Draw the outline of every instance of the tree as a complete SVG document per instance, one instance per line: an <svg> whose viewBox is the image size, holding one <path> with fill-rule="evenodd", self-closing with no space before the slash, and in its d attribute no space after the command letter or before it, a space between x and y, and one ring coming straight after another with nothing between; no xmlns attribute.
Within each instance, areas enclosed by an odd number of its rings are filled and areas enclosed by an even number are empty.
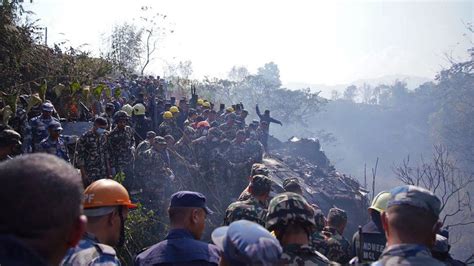
<svg viewBox="0 0 474 266"><path fill-rule="evenodd" d="M109 38L109 51L106 56L114 65L115 71L122 74L132 74L140 63L141 53L143 52L142 41L143 29L139 29L134 24L124 23L120 25L115 25Z"/></svg>
<svg viewBox="0 0 474 266"><path fill-rule="evenodd" d="M280 72L278 66L278 65L273 62L268 62L270 63L266 63L263 67L258 68L258 70L257 75L261 76L266 84L268 86L272 89L280 88L281 84L280 77Z"/></svg>
<svg viewBox="0 0 474 266"><path fill-rule="evenodd" d="M250 75L250 74L247 68L243 66L233 66L231 70L229 71L228 75L228 79L232 81L236 81L238 82L242 81L247 77Z"/></svg>
<svg viewBox="0 0 474 266"><path fill-rule="evenodd" d="M340 94L339 91L335 90L332 90L331 93L331 100L335 101L336 100L340 98Z"/></svg>
<svg viewBox="0 0 474 266"><path fill-rule="evenodd" d="M354 100L357 95L357 90L358 90L356 86L354 85L350 85L350 86L346 88L343 94L343 98L346 100L350 101L354 101Z"/></svg>

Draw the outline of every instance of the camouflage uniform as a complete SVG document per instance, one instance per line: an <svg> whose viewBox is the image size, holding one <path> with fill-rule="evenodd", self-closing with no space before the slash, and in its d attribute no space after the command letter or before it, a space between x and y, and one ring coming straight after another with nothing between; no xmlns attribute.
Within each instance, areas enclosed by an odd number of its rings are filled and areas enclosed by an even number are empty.
<svg viewBox="0 0 474 266"><path fill-rule="evenodd" d="M194 151L192 147L193 144L189 142L190 143L186 143L183 139L181 139L176 143L175 148L176 152L188 161L189 163L194 164L196 160L195 157Z"/></svg>
<svg viewBox="0 0 474 266"><path fill-rule="evenodd" d="M87 175L90 180L88 180L89 182L104 178L108 176L108 172L107 165L110 159L109 151L107 143L107 133L101 136L100 136L91 130L82 135L79 140L77 144L76 154L76 164L79 168L84 167Z"/></svg>
<svg viewBox="0 0 474 266"><path fill-rule="evenodd" d="M430 251L426 246L415 244L400 244L398 245L393 245L386 247L386 248L378 260L370 265L427 265L440 266L445 264L433 258Z"/></svg>
<svg viewBox="0 0 474 266"><path fill-rule="evenodd" d="M250 160L254 163L261 163L263 159L263 155L264 151L263 145L260 142L255 136L251 136L246 142L246 148L245 146L246 157L252 159Z"/></svg>
<svg viewBox="0 0 474 266"><path fill-rule="evenodd" d="M165 197L164 193L165 189L165 182L167 182L167 175L169 172L169 166L167 162L167 158L164 158L163 154L155 149L156 148L152 148L145 151L142 155L143 156L142 169L140 169L140 176L145 180L142 180L143 184L142 184L144 192L144 203L151 203L155 208L156 206L159 210L164 207L164 203Z"/></svg>
<svg viewBox="0 0 474 266"><path fill-rule="evenodd" d="M119 127L115 127L110 133L108 137L108 141L110 150L111 163L111 167L115 168L116 172L125 171L127 167L129 167L133 161L133 155L135 146L135 142L134 133L131 127L127 126L121 130Z"/></svg>
<svg viewBox="0 0 474 266"><path fill-rule="evenodd" d="M143 140L143 141L139 143L136 149L136 154L139 155L141 154L152 147L151 143L147 140Z"/></svg>
<svg viewBox="0 0 474 266"><path fill-rule="evenodd" d="M69 154L68 153L67 144L71 143L70 138L68 137L64 137L60 136L57 141L54 140L49 137L43 139L39 145L39 147L38 152L42 152L54 155L65 160L65 161L70 162Z"/></svg>
<svg viewBox="0 0 474 266"><path fill-rule="evenodd" d="M325 227L322 232L318 236L314 234L311 239L311 245L321 253L325 255L329 259L338 263L345 264L349 262L351 258L351 247L349 241L339 234L335 228L329 227Z"/></svg>
<svg viewBox="0 0 474 266"><path fill-rule="evenodd" d="M267 211L265 204L259 201L253 197L249 199L244 201L240 201L230 204L226 211L224 221L224 225L228 225L234 221L243 220L243 219L257 223L263 226L265 225L265 219Z"/></svg>
<svg viewBox="0 0 474 266"><path fill-rule="evenodd" d="M86 233L79 243L77 247L69 249L66 255L60 265L121 265L119 260L116 255L116 251L111 247L107 245L99 243L93 234Z"/></svg>
<svg viewBox="0 0 474 266"><path fill-rule="evenodd" d="M35 152L39 149L39 145L42 140L48 137L48 126L53 123L59 123L59 120L51 116L50 118L45 118L41 115L31 119L26 130L26 134L24 140L26 143L27 150Z"/></svg>
<svg viewBox="0 0 474 266"><path fill-rule="evenodd" d="M297 222L304 226L310 231L314 231L315 227L315 223L313 211L311 207L304 198L304 197L298 194L290 192L286 192L276 196L270 201L267 214L266 227L269 231L285 228L290 224ZM292 244L282 245L283 249L283 254L281 260L281 265L326 265L331 263L327 258L308 245Z"/></svg>
<svg viewBox="0 0 474 266"><path fill-rule="evenodd" d="M28 127L28 117L25 109L18 107L17 107L15 116L13 116L9 119L8 124L9 125L24 138L26 136ZM23 152L27 152L26 142L27 141L23 140L23 146L22 148Z"/></svg>
<svg viewBox="0 0 474 266"><path fill-rule="evenodd" d="M269 171L267 167L263 164L259 163L254 163L251 168L251 171L250 176L252 177L256 175L263 175L268 177L269 175ZM251 195L249 191L248 190L248 186L240 195L237 201L243 201L251 198Z"/></svg>
<svg viewBox="0 0 474 266"><path fill-rule="evenodd" d="M239 129L239 127L235 124L234 123L231 127L229 124L226 123L221 125L220 124L219 129L222 131L225 138L231 141L236 137L236 134Z"/></svg>
<svg viewBox="0 0 474 266"><path fill-rule="evenodd" d="M159 127L157 133L158 136L162 136L171 135L175 140L179 140L180 139L182 135L180 130L176 124L172 119L169 119L162 122Z"/></svg>

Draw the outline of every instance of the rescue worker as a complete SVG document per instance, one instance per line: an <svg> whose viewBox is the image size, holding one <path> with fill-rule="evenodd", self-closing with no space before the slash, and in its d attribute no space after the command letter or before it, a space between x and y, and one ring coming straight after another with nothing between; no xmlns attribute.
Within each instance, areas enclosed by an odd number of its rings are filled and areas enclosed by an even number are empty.
<svg viewBox="0 0 474 266"><path fill-rule="evenodd" d="M129 210L138 207L130 201L128 191L119 183L110 179L101 179L94 182L85 189L84 194L84 213L87 217L87 229L77 247L70 249L60 265L120 265L120 262L113 247L123 245L125 238L125 222L128 216Z"/></svg>
<svg viewBox="0 0 474 266"><path fill-rule="evenodd" d="M82 213L83 188L80 176L74 168L63 160L48 154L39 153L19 156L7 161L0 163L0 200L3 204L0 216L0 265L33 265L37 266L58 265L66 253L68 249L76 246L85 230L86 224L86 218Z"/></svg>
<svg viewBox="0 0 474 266"><path fill-rule="evenodd" d="M323 255L318 252L309 245L309 238L315 229L314 213L311 207L302 196L291 192L287 192L277 195L271 200L269 204L266 222L266 227L269 231L273 231L276 237L279 241L283 249L280 265L326 265L331 262Z"/></svg>
<svg viewBox="0 0 474 266"><path fill-rule="evenodd" d="M434 245L432 246L431 251L432 256L436 259L450 266L464 266L467 264L463 262L453 258L449 252L451 247L449 244L448 238L437 233L436 237L436 241Z"/></svg>
<svg viewBox="0 0 474 266"><path fill-rule="evenodd" d="M238 130L238 128L235 122L236 118L236 117L235 113L231 113L227 115L226 114L225 121L227 121L218 128L223 132L225 138L226 138L231 141L236 137L236 134Z"/></svg>
<svg viewBox="0 0 474 266"><path fill-rule="evenodd" d="M112 130L114 123L113 117L114 115L115 107L113 103L107 103L106 105L105 112L99 115L102 117L106 119L107 121L107 128L105 128L109 131Z"/></svg>
<svg viewBox="0 0 474 266"><path fill-rule="evenodd" d="M48 126L48 132L49 136L41 141L39 147L38 152L42 152L51 154L63 159L68 162L70 162L67 146L66 145L72 142L69 137L65 139L61 136L62 128L60 123L54 122Z"/></svg>
<svg viewBox="0 0 474 266"><path fill-rule="evenodd" d="M109 134L107 138L110 151L110 162L112 170L112 175L114 176L118 173L123 172L127 178L132 176L134 156L135 150L135 141L133 129L128 125L129 118L127 114L123 111L119 111L115 114L114 119L116 126Z"/></svg>
<svg viewBox="0 0 474 266"><path fill-rule="evenodd" d="M228 225L235 221L244 219L250 221L255 222L263 226L265 225L266 215L268 204L269 195L271 188L272 183L270 179L263 175L254 175L249 187L249 191L251 195L251 198L244 201L238 201L230 204L226 211L224 221L224 225Z"/></svg>
<svg viewBox="0 0 474 266"><path fill-rule="evenodd" d="M150 119L146 117L146 108L144 104L142 103L138 103L133 106L133 108L132 125L136 132L137 138L136 136L136 141L138 142L145 139L146 137L146 132L148 132L151 128L151 121Z"/></svg>
<svg viewBox="0 0 474 266"><path fill-rule="evenodd" d="M381 218L387 241L387 245L378 260L373 265L445 265L445 264L433 258L430 249L435 242L437 233L443 224L438 221L441 210L441 203L437 196L430 191L420 187L409 185L405 185L394 188L390 191L390 198L387 204L387 209L382 212Z"/></svg>
<svg viewBox="0 0 474 266"><path fill-rule="evenodd" d="M249 188L251 184L252 180L255 175L263 175L269 177L269 171L267 167L264 164L260 163L254 163L251 168L251 171L249 176L248 177L249 183L248 185L240 195L237 201L243 201L248 199L252 196L251 195L249 191Z"/></svg>
<svg viewBox="0 0 474 266"><path fill-rule="evenodd" d="M188 126L187 125L184 129L182 138L176 143L175 148L178 153L183 157L191 164L195 164L196 162L195 152L194 151L192 141L194 137L195 132L193 128Z"/></svg>
<svg viewBox="0 0 474 266"><path fill-rule="evenodd" d="M347 223L347 215L345 211L341 209L337 208L331 208L328 213L327 219L326 220L327 226L322 230L321 235L325 240L320 244L314 244L314 238L313 241L313 246L320 252L326 256L329 260L337 262L342 264L346 264L350 261L351 257L351 247L349 241L342 235L344 231L345 227Z"/></svg>
<svg viewBox="0 0 474 266"><path fill-rule="evenodd" d="M387 191L382 191L373 199L371 205L368 209L370 221L361 228L362 235L360 236L358 230L354 235L352 239L352 257L357 257L352 260L352 263L363 263L377 261L386 246L386 239L380 216L382 212L386 210L387 204L391 194Z"/></svg>
<svg viewBox="0 0 474 266"><path fill-rule="evenodd" d="M189 191L181 191L174 193L171 197L168 212L170 223L170 230L164 241L157 243L136 256L135 263L136 266L149 265L218 265L219 259L219 248L213 244L209 244L199 241L201 238L205 229L206 220L206 216L213 213L206 205L206 197L200 193Z"/></svg>
<svg viewBox="0 0 474 266"><path fill-rule="evenodd" d="M171 106L169 110L173 115L173 119L175 119L175 122L177 120L180 115L180 112L178 107L176 106Z"/></svg>
<svg viewBox="0 0 474 266"><path fill-rule="evenodd" d="M157 135L163 137L167 135L171 135L176 139L180 139L181 135L180 131L175 122L174 119L173 113L169 111L167 111L163 113L163 118L164 120L160 125L158 129Z"/></svg>
<svg viewBox="0 0 474 266"><path fill-rule="evenodd" d="M241 220L232 223L228 226L223 226L215 229L212 233L211 237L214 244L220 248L222 251L219 266L245 265L251 266L254 265L277 265L280 259L282 253L282 249L277 239L263 227L255 223L245 220Z"/></svg>
<svg viewBox="0 0 474 266"><path fill-rule="evenodd" d="M58 119L52 116L54 110L54 106L49 102L46 102L41 105L42 114L38 116L32 118L29 122L28 127L26 131L25 141L27 144L27 152L34 152L38 150L40 142L48 136L48 131L47 129L49 125L54 122L59 123Z"/></svg>
<svg viewBox="0 0 474 266"><path fill-rule="evenodd" d="M156 138L156 133L153 131L148 131L146 135L146 139L139 143L139 144L136 149L136 156L151 148L153 144L154 140L155 136Z"/></svg>
<svg viewBox="0 0 474 266"><path fill-rule="evenodd" d="M79 138L76 150L76 164L80 169L84 184L87 185L99 179L106 178L112 178L112 174L110 164L110 159L109 148L107 142L107 130L106 132L107 124L106 118L98 117L94 121L93 127Z"/></svg>
<svg viewBox="0 0 474 266"><path fill-rule="evenodd" d="M5 129L1 131L0 132L0 162L7 160L12 159L12 157L16 155L21 154L21 146L22 148L21 138L20 134L15 131L11 129Z"/></svg>

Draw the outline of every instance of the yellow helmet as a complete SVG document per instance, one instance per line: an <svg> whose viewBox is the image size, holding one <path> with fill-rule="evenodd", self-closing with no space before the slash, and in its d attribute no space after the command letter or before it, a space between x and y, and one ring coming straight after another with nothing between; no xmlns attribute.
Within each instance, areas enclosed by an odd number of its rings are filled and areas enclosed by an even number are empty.
<svg viewBox="0 0 474 266"><path fill-rule="evenodd" d="M197 102L198 105L202 105L204 102L204 100L202 99L198 99Z"/></svg>
<svg viewBox="0 0 474 266"><path fill-rule="evenodd" d="M140 103L138 103L134 106L133 107L133 111L135 115L145 115L146 109L144 105Z"/></svg>
<svg viewBox="0 0 474 266"><path fill-rule="evenodd" d="M173 116L172 112L168 111L166 111L165 113L164 111L163 118L165 119L169 119L173 118Z"/></svg>
<svg viewBox="0 0 474 266"><path fill-rule="evenodd" d="M210 108L211 104L210 106L210 102L206 101L201 105L206 108Z"/></svg>
<svg viewBox="0 0 474 266"><path fill-rule="evenodd" d="M130 104L125 104L121 109L121 110L126 112L129 116L133 116L132 115L134 109L133 108Z"/></svg>
<svg viewBox="0 0 474 266"><path fill-rule="evenodd" d="M173 106L171 107L170 107L169 111L172 113L179 113L179 110L177 106Z"/></svg>
<svg viewBox="0 0 474 266"><path fill-rule="evenodd" d="M391 195L391 193L386 191L383 191L376 195L376 196L372 201L371 206L368 208L379 212L385 211L387 207L387 205Z"/></svg>
<svg viewBox="0 0 474 266"><path fill-rule="evenodd" d="M229 107L225 110L228 112L233 113L234 112L234 108L233 107Z"/></svg>

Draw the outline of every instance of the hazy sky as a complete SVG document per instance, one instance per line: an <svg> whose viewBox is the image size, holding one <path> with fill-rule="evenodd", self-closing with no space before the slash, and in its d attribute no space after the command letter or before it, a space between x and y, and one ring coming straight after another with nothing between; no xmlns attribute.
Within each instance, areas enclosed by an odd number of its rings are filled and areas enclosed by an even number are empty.
<svg viewBox="0 0 474 266"><path fill-rule="evenodd" d="M447 63L444 54L449 53L460 59L467 57L467 49L474 38L467 31L463 23L472 22L474 15L474 1L439 1L435 2L421 1L284 1L242 0L236 1L214 0L185 1L179 0L34 0L33 4L26 4L27 8L35 12L40 25L48 26L48 44L68 39L73 46L88 43L85 48L97 54L104 47L102 34L108 34L115 23L131 22L140 15L140 6L149 5L156 11L167 15L167 26L174 28L174 33L166 37L162 43L155 61L148 70L160 75L163 65L186 60L193 61L194 77L211 76L224 77L233 65L243 65L254 71L266 62L273 61L279 65L283 82L297 82L335 84L350 82L355 80L395 74L421 76L430 78Z"/></svg>

